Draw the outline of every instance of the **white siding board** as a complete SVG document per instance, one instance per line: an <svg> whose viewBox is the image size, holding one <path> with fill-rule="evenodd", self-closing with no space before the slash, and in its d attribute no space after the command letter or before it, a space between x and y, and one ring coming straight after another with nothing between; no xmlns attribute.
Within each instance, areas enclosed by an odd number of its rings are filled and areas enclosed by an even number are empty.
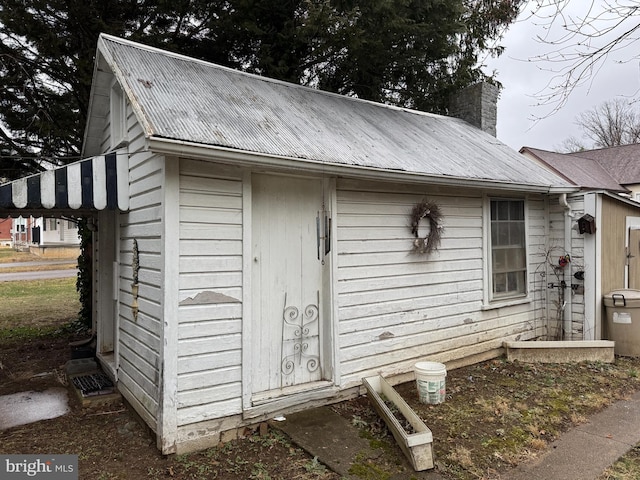
<svg viewBox="0 0 640 480"><path fill-rule="evenodd" d="M221 351L204 355L188 356L181 355L178 360L178 374L180 375L198 372L206 373L220 369L235 367L240 366L241 351L237 349Z"/></svg>
<svg viewBox="0 0 640 480"><path fill-rule="evenodd" d="M228 400L223 400L200 405L192 407L179 409L178 414L178 421L179 425L186 425L211 419L220 418L227 416L238 414L242 411L242 405L240 399L236 398Z"/></svg>
<svg viewBox="0 0 640 480"><path fill-rule="evenodd" d="M239 332L234 334L218 335L207 337L203 337L183 339L180 342L180 349L181 355L188 356L206 354L210 353L213 351L219 351L241 349L241 336Z"/></svg>
<svg viewBox="0 0 640 480"><path fill-rule="evenodd" d="M217 255L221 256L240 255L242 254L242 242L237 240L224 240L212 239L196 240L184 239L180 241L180 249L181 261L187 260L187 255L197 252L198 255L206 255L212 257L212 261L216 260L215 256Z"/></svg>
<svg viewBox="0 0 640 480"><path fill-rule="evenodd" d="M345 320L357 318L364 318L375 315L390 314L400 311L410 311L446 305L451 305L462 302L462 303L479 302L483 301L481 292L473 291L469 292L457 293L424 298L406 299L370 304L365 304L343 307L340 308L341 315L340 316L341 320Z"/></svg>
<svg viewBox="0 0 640 480"><path fill-rule="evenodd" d="M186 223L186 222L199 223L207 223L207 215L215 215L216 219L219 224L241 225L242 221L242 213L239 211L228 211L224 209L213 209L204 207L202 208L191 207L189 208L185 208L180 210L181 222Z"/></svg>
<svg viewBox="0 0 640 480"><path fill-rule="evenodd" d="M367 239L349 240L343 239L341 254L358 254L373 253L382 251L393 252L401 252L408 256L408 260L425 260L416 255L407 255L407 249L411 248L414 237L397 239L387 239L379 240ZM458 236L451 238L448 231L446 232L447 238L446 245L441 245L441 250L447 250L480 249L482 246L482 236L476 236L466 235L456 232ZM473 233L477 235L477 231Z"/></svg>
<svg viewBox="0 0 640 480"><path fill-rule="evenodd" d="M214 289L220 287L240 287L242 283L242 276L241 272L203 272L197 273L193 272L180 274L180 289L194 289L198 288L205 289Z"/></svg>
<svg viewBox="0 0 640 480"><path fill-rule="evenodd" d="M130 322L125 320L126 321L121 322L121 335L127 334L135 339L140 343L148 347L156 357L159 350L160 339L157 334L157 332L148 330L142 327L137 323ZM157 328L159 323L155 322L146 322L147 324L152 325ZM128 308L124 307L127 311Z"/></svg>
<svg viewBox="0 0 640 480"><path fill-rule="evenodd" d="M155 422L158 408L157 395L150 395L149 392L141 388L128 374L131 370L135 370L135 366L129 366L130 368L123 368L118 377L118 389L121 390L126 389L123 393L125 397L130 396L134 398L138 405L145 409L142 411L138 411L138 413L152 428L155 432L157 429Z"/></svg>
<svg viewBox="0 0 640 480"><path fill-rule="evenodd" d="M404 263L402 266L403 275L423 275L427 273L432 275L444 272L468 272L473 275L472 271L476 271L482 274L482 260L477 258L462 260L453 260L445 262L414 262ZM388 277L398 274L398 269L397 264L390 264L386 265L376 265L374 269L369 265L345 267L340 270L340 281L344 281L343 285L347 285L349 281L354 280Z"/></svg>
<svg viewBox="0 0 640 480"><path fill-rule="evenodd" d="M205 240L212 237L212 231L210 226L199 224L187 224L182 226L181 227L181 239L194 240ZM217 240L241 240L242 228L240 225L230 225L222 224L215 227L215 236Z"/></svg>
<svg viewBox="0 0 640 480"><path fill-rule="evenodd" d="M241 380L241 372L242 370L240 366L231 366L233 367L210 370L203 372L197 372L181 375L179 375L178 380L180 390L186 392L204 388L209 388L217 385L230 384L239 384Z"/></svg>
<svg viewBox="0 0 640 480"><path fill-rule="evenodd" d="M410 289L420 285L426 288L431 288L431 285L445 284L450 285L452 276L450 272L430 272L421 274L374 277L360 277L341 280L341 291L345 294L352 293L377 291L389 289L405 288ZM465 272L464 280L455 283L458 289L459 285L473 281L482 280L482 270L464 270L452 269L451 272ZM476 284L473 288L477 288ZM432 294L435 292L427 292Z"/></svg>
<svg viewBox="0 0 640 480"><path fill-rule="evenodd" d="M235 382L225 383L218 385L205 388L201 388L194 390L186 390L182 389L178 395L178 407L182 408L200 405L204 403L209 404L213 403L208 399L216 399L220 398L225 399L240 397L241 393L241 382L237 381Z"/></svg>
<svg viewBox="0 0 640 480"><path fill-rule="evenodd" d="M229 335L237 333L241 327L241 318L231 319L207 321L197 321L189 323L182 322L179 327L179 339L189 339L203 337L212 337L218 335Z"/></svg>
<svg viewBox="0 0 640 480"><path fill-rule="evenodd" d="M342 295L339 301L339 308L362 305L364 303L371 305L382 303L403 301L405 300L412 301L418 298L424 298L430 296L446 297L454 302L459 299L458 295L477 291L482 289L482 281L460 281L453 284L449 283L435 283L419 284L415 286L409 286L393 288L390 284L388 289L372 289L368 291L362 291L347 295Z"/></svg>
<svg viewBox="0 0 640 480"><path fill-rule="evenodd" d="M362 318L341 321L339 331L342 343L351 334L356 334L367 328L374 329L379 328L396 335L401 335L406 325L421 324L426 331L458 324L461 318L463 323L485 320L497 315L494 310L479 313L477 301L464 303L459 302L453 305L446 305L437 307L418 309L411 311L402 311L390 314L368 316L365 323Z"/></svg>
<svg viewBox="0 0 640 480"><path fill-rule="evenodd" d="M157 377L150 377L141 370L139 366L139 362L135 364L130 363L129 361L140 357L133 355L126 355L121 362L121 368L123 368L129 373L129 377L132 381L152 398L157 398L159 381ZM157 371L157 368L152 370Z"/></svg>
<svg viewBox="0 0 640 480"><path fill-rule="evenodd" d="M338 268L344 267L370 265L398 265L408 263L426 264L441 261L447 262L458 260L472 260L482 258L482 249L478 248L474 249L452 250L441 249L427 258L421 257L410 252L412 241L408 241L407 251L401 252L381 252L362 254L344 254L340 253L338 256Z"/></svg>
<svg viewBox="0 0 640 480"><path fill-rule="evenodd" d="M222 303L218 304L186 305L181 307L181 325L201 324L202 322L226 320L235 321L241 318L242 308L240 304L236 303ZM241 331L237 330L234 333Z"/></svg>
<svg viewBox="0 0 640 480"><path fill-rule="evenodd" d="M178 408L178 424L182 425L241 412L242 295L243 269L242 247L243 184L241 171L208 162L182 160L181 164L180 187L180 231L179 250L180 254L179 297L182 303L179 307Z"/></svg>
<svg viewBox="0 0 640 480"><path fill-rule="evenodd" d="M135 345L135 342L123 342L121 346L121 351L125 353L125 357L128 358L131 363L135 363L136 370L145 378L156 384L158 371L156 366L148 362L143 353L146 350L141 348L134 349L130 347L131 344Z"/></svg>
<svg viewBox="0 0 640 480"><path fill-rule="evenodd" d="M242 256L238 255L230 255L226 256L221 254L219 257L209 258L205 256L197 255L188 257L183 255L180 260L180 270L182 274L196 273L201 271L201 266L204 261L209 262L209 267L216 271L241 271L242 267Z"/></svg>

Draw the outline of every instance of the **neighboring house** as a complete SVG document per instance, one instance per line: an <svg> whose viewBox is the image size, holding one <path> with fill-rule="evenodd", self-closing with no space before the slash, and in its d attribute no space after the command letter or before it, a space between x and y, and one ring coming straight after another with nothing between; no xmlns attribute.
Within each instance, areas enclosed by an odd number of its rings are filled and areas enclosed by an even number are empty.
<svg viewBox="0 0 640 480"><path fill-rule="evenodd" d="M59 244L72 245L79 245L78 227L77 220L70 218L42 217L38 217L35 221L35 227L38 231L39 237L38 242L34 236L33 243L40 245L55 245Z"/></svg>
<svg viewBox="0 0 640 480"><path fill-rule="evenodd" d="M279 414L358 395L364 375L381 374L395 382L411 378L414 363L426 359L444 362L452 368L503 354L503 341L548 338L558 329L547 316L548 238L565 234L564 222L572 223L559 202L578 188L463 120L358 100L248 74L102 34L99 39L83 153L92 158L0 187L0 215L12 211L58 212L63 215L91 215L94 230L95 303L98 358L105 371L115 379L121 393L155 433L163 454L202 448L234 435L238 428ZM430 228L441 236L439 245L424 245ZM418 238L411 231L415 221Z"/></svg>
<svg viewBox="0 0 640 480"><path fill-rule="evenodd" d="M588 159L596 162L609 173L610 176L618 183L630 191L631 198L635 200L640 200L640 144L626 145L583 151L567 154L568 156L583 159Z"/></svg>
<svg viewBox="0 0 640 480"><path fill-rule="evenodd" d="M622 151L627 155L634 151L640 153L637 145L571 154L562 154L526 147L519 150L523 155L536 160L575 185L581 187L581 191L567 196L567 207L572 225L563 238L572 238L563 248L572 255L572 262L565 269L565 282L574 285L566 305L565 315L574 322L566 330L571 332L571 339L594 339L606 336L602 297L612 291L624 288L640 289L640 204L629 198L636 181L640 181L640 176L633 180L637 167L630 168L626 177L615 163L602 163L595 159L622 159ZM580 220L584 221L592 216L595 229L593 233L580 233ZM575 273L583 277L585 281L576 281Z"/></svg>
<svg viewBox="0 0 640 480"><path fill-rule="evenodd" d="M0 218L0 246L11 246L12 240L12 220L9 216L5 218Z"/></svg>
<svg viewBox="0 0 640 480"><path fill-rule="evenodd" d="M35 249L35 253L41 253L42 248L71 247L79 247L78 225L76 220L71 218L41 217L36 217L29 215L24 216L19 215L12 218L7 218L5 228L8 228L6 244L14 248ZM0 219L0 242L2 242L3 224L4 219Z"/></svg>

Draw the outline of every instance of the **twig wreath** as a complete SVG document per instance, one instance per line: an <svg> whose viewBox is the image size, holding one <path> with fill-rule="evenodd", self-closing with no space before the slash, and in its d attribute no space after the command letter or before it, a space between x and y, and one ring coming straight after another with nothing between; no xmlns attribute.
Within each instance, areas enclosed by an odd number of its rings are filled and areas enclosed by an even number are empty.
<svg viewBox="0 0 640 480"><path fill-rule="evenodd" d="M444 228L440 223L442 219L442 214L438 205L434 202L430 202L425 199L420 203L416 204L411 211L411 231L415 238L413 245L413 252L421 254L429 254L436 250L439 246ZM420 221L426 218L429 222L429 232L424 238L419 236L419 231Z"/></svg>

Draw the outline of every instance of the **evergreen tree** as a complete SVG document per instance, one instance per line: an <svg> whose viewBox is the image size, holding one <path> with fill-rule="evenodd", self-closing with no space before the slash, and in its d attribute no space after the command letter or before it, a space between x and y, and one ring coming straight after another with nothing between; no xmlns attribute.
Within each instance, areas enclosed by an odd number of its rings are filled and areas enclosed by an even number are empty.
<svg viewBox="0 0 640 480"><path fill-rule="evenodd" d="M85 126L97 39L101 31L228 66L287 81L305 84L347 95L446 114L448 99L453 91L483 78L478 61L480 53L499 54L501 49L492 43L516 17L522 0L158 0L4 0L0 5L0 177L13 178L41 170L46 161L56 164L78 158Z"/></svg>

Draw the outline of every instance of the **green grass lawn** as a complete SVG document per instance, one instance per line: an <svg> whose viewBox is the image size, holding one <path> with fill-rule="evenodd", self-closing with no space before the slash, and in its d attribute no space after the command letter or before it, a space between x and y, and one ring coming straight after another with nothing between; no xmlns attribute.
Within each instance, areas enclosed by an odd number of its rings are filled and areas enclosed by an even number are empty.
<svg viewBox="0 0 640 480"><path fill-rule="evenodd" d="M31 261L41 259L38 257L28 252L18 252L11 248L7 247L0 247L0 263L14 262L25 261Z"/></svg>
<svg viewBox="0 0 640 480"><path fill-rule="evenodd" d="M48 334L76 319L80 306L78 295L75 286L76 278L61 278L44 280L0 282L0 339L22 335L29 335Z"/></svg>

